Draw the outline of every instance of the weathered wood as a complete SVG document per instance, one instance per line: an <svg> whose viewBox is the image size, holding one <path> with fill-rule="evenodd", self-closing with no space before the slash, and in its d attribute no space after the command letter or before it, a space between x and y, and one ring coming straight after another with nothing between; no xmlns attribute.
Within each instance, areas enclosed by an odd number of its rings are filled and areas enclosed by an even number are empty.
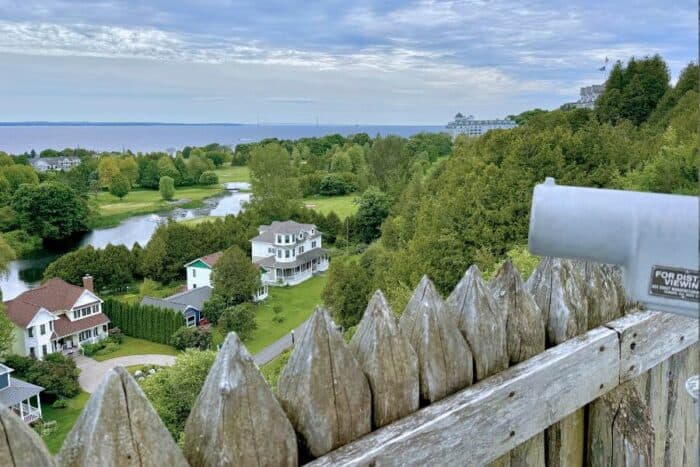
<svg viewBox="0 0 700 467"><path fill-rule="evenodd" d="M509 258L499 270L489 285L496 307L504 312L506 316L507 347L510 365L520 363L544 351L545 347L545 327L544 318L541 311L530 294L525 289L525 285L519 272L515 267ZM540 433L511 451L508 464L515 467L543 467L545 463L544 433Z"/></svg>
<svg viewBox="0 0 700 467"><path fill-rule="evenodd" d="M58 465L63 466L112 466L116 467L165 465L187 467L187 462L168 431L138 385L123 367L117 367L106 374L97 389L91 396L88 402L64 443L58 457Z"/></svg>
<svg viewBox="0 0 700 467"><path fill-rule="evenodd" d="M599 326L619 317L621 309L618 294L618 290L612 277L612 273L604 268L602 264L589 261L573 261L574 268L580 276L580 282L581 288L587 301L588 318L587 327L591 328Z"/></svg>
<svg viewBox="0 0 700 467"><path fill-rule="evenodd" d="M185 429L184 453L191 467L203 466L294 466L298 465L297 440L294 430L281 407L273 395L253 359L235 333L230 333L222 346L190 413Z"/></svg>
<svg viewBox="0 0 700 467"><path fill-rule="evenodd" d="M696 345L672 356L669 360L668 366L669 370L668 375L669 380L668 389L667 424L664 459L665 467L680 466L694 466L698 454L697 437L698 424L696 419L691 421L694 415L692 399L685 389L685 381L693 373L697 373L698 346Z"/></svg>
<svg viewBox="0 0 700 467"><path fill-rule="evenodd" d="M473 379L473 357L468 345L452 320L445 310L444 302L427 276L423 276L407 305L400 319L399 326L401 331L408 339L417 354L419 367L420 393L422 401L432 403L471 384Z"/></svg>
<svg viewBox="0 0 700 467"><path fill-rule="evenodd" d="M620 378L622 382L633 379L646 371L698 341L698 323L696 319L666 313L646 311L627 315L606 325L620 334L620 340L622 360Z"/></svg>
<svg viewBox="0 0 700 467"><path fill-rule="evenodd" d="M540 263L526 284L535 301L541 309L547 324L547 345L556 345L584 332L588 327L588 303L581 286L581 279L571 261L557 258L545 258ZM583 410L579 410L547 429L545 436L547 465L556 466L581 465L584 461L585 415Z"/></svg>
<svg viewBox="0 0 700 467"><path fill-rule="evenodd" d="M683 414L685 421L685 433L684 454L683 461L686 466L697 466L700 462L700 428L698 420L700 413L696 411L696 408L692 397L688 392L686 384L689 378L700 374L700 344L697 343L687 349L688 355L688 361L686 367L686 373L680 382L681 388L683 390L687 411Z"/></svg>
<svg viewBox="0 0 700 467"><path fill-rule="evenodd" d="M645 401L633 382L627 382L617 387L592 403L589 408L588 444L588 465L595 467L645 467L653 465L655 443L653 425L650 411Z"/></svg>
<svg viewBox="0 0 700 467"><path fill-rule="evenodd" d="M28 425L9 409L0 404L0 465L11 467L38 466L36 467L53 466L54 462L40 437Z"/></svg>
<svg viewBox="0 0 700 467"><path fill-rule="evenodd" d="M588 329L587 314L587 302L573 265L569 260L547 257L542 260L526 283L526 287L544 315L547 327L547 346L556 345L583 333Z"/></svg>
<svg viewBox="0 0 700 467"><path fill-rule="evenodd" d="M373 427L380 427L416 411L419 406L419 380L418 359L407 338L400 332L393 314L384 296L380 291L375 291L352 339L349 346L368 380L372 395Z"/></svg>
<svg viewBox="0 0 700 467"><path fill-rule="evenodd" d="M497 307L492 298L490 290L484 281L477 266L472 265L466 272L446 301L447 310L453 317L460 331L467 341L473 354L475 365L475 382L508 368L508 356L506 336L506 319L505 310Z"/></svg>
<svg viewBox="0 0 700 467"><path fill-rule="evenodd" d="M441 465L483 465L502 455L564 417L598 397L617 385L619 376L619 351L617 334L606 328L597 328L584 335L568 341L413 414L378 430L313 462L314 466L327 465L432 465L438 458Z"/></svg>
<svg viewBox="0 0 700 467"><path fill-rule="evenodd" d="M654 432L654 458L650 465L659 466L663 466L665 450L667 409L669 393L668 390L668 360L665 360L648 371L630 381L635 383L639 389L644 399L649 410L651 422Z"/></svg>
<svg viewBox="0 0 700 467"><path fill-rule="evenodd" d="M279 399L292 424L313 456L320 456L371 431L371 397L369 385L360 367L335 327L327 311L322 308L316 308L279 379Z"/></svg>

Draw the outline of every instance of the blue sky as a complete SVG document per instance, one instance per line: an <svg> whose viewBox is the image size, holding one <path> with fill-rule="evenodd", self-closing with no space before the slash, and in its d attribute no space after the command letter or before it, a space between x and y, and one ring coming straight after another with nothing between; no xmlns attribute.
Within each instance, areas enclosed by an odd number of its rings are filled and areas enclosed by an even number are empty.
<svg viewBox="0 0 700 467"><path fill-rule="evenodd" d="M485 118L499 117L536 107L553 108L577 98L579 87L604 80L598 69L607 55L612 61L660 53L667 61L674 81L681 69L698 55L697 2L688 0L558 1L465 0L371 1L242 1L222 0L178 1L0 0L0 120L231 122L255 122L320 123L443 124L459 111Z"/></svg>

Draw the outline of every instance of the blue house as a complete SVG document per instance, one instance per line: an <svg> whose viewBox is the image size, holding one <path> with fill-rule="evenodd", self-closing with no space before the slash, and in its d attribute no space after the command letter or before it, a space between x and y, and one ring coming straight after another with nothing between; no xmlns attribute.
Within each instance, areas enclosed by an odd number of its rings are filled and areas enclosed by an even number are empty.
<svg viewBox="0 0 700 467"><path fill-rule="evenodd" d="M207 286L203 286L184 291L162 299L153 297L145 296L141 301L141 305L146 305L175 310L183 314L186 326L191 327L200 325L201 314L204 304L211 296L212 288Z"/></svg>
<svg viewBox="0 0 700 467"><path fill-rule="evenodd" d="M44 388L9 376L13 369L0 363L0 405L8 407L27 423L32 423L42 418L42 414L39 394ZM35 397L36 405L32 405L31 400Z"/></svg>

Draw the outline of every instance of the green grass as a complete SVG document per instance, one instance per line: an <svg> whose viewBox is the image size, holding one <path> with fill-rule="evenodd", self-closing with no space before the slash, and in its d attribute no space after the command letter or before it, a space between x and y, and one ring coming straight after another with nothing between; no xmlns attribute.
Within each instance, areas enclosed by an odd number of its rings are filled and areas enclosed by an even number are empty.
<svg viewBox="0 0 700 467"><path fill-rule="evenodd" d="M201 216L203 217L198 217L187 219L179 222L183 224L191 226L213 221L217 219L223 218L223 216Z"/></svg>
<svg viewBox="0 0 700 467"><path fill-rule="evenodd" d="M108 297L117 299L123 302L130 303L138 303L146 295L158 298L163 298L177 293L183 284L179 283L168 285L162 285L156 282L152 282L153 287L141 292L143 281L139 281L129 285L127 291L113 293L101 294L102 299Z"/></svg>
<svg viewBox="0 0 700 467"><path fill-rule="evenodd" d="M118 350L109 354L99 355L95 355L91 357L98 361L102 361L124 356L146 354L152 354L177 355L178 351L174 348L170 346L153 342L147 340L135 338L127 336L123 336L123 341Z"/></svg>
<svg viewBox="0 0 700 467"><path fill-rule="evenodd" d="M224 166L226 167L221 167L215 170L215 173L218 175L220 183L235 182L250 182L249 170L247 166Z"/></svg>
<svg viewBox="0 0 700 467"><path fill-rule="evenodd" d="M254 355L267 346L286 335L305 321L311 314L316 306L322 303L321 293L326 282L326 276L316 276L298 285L291 287L269 287L269 297L257 307L257 320L258 328L253 334L252 338L245 342L247 349ZM272 310L275 304L281 304L285 320L279 325L272 320L274 314ZM219 330L215 328L212 335L213 343L217 345L223 342L224 336Z"/></svg>
<svg viewBox="0 0 700 467"><path fill-rule="evenodd" d="M319 196L307 197L303 199L304 204L308 207L318 211L324 214L328 214L333 210L342 220L349 216L355 214L358 206L352 202L358 196L354 195L347 195L345 196L337 196L331 197Z"/></svg>
<svg viewBox="0 0 700 467"><path fill-rule="evenodd" d="M82 410L88 401L90 394L82 392L74 398L67 399L68 405L66 408L58 409L53 408L50 403L46 404L42 404L42 413L44 421L56 420L57 424L56 431L44 439L47 447L52 454L56 454L60 449L64 440L77 420Z"/></svg>
<svg viewBox="0 0 700 467"><path fill-rule="evenodd" d="M260 369L266 381L275 395L277 394L277 387L279 376L286 365L291 355L291 349L285 351L269 362L261 367Z"/></svg>

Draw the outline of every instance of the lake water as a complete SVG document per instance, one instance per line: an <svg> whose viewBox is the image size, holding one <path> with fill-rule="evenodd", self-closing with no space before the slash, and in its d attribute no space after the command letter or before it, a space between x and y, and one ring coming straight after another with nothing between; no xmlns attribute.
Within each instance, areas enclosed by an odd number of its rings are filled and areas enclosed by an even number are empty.
<svg viewBox="0 0 700 467"><path fill-rule="evenodd" d="M434 132L445 131L443 126L427 126L353 125L338 126L326 125L139 125L16 125L0 124L0 151L17 154L33 149L39 152L45 148L60 149L77 147L101 151L118 151L129 149L135 152L162 151L170 149L180 149L185 146L198 146L214 143L234 146L241 143L258 141L265 138L296 139L337 133L345 136L357 133L364 132L372 136L394 134L406 137L423 131Z"/></svg>
<svg viewBox="0 0 700 467"><path fill-rule="evenodd" d="M24 291L36 286L41 281L44 269L55 259L66 252L81 246L91 245L96 248L103 248L110 243L114 245L125 245L131 248L137 241L142 247L146 245L160 223L165 222L169 219L181 220L210 215L219 216L230 214L237 214L243 210L245 203L250 200L250 193L245 191L238 191L249 189L249 185L245 183L227 183L228 190L223 195L205 200L205 207L194 209L185 209L177 208L166 213L142 215L129 218L113 228L96 229L83 236L79 242L64 245L54 250L41 250L31 257L11 262L7 272L0 277L0 288L3 294L3 300L12 299Z"/></svg>

